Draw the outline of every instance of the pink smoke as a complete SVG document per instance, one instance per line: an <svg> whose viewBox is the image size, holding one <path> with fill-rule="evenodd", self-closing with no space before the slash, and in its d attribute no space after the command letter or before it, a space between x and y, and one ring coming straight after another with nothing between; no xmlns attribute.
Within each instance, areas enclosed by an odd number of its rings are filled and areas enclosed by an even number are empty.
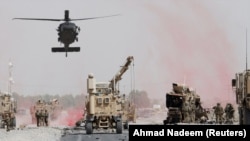
<svg viewBox="0 0 250 141"><path fill-rule="evenodd" d="M145 8L153 14L157 20L148 23L150 26L151 33L156 37L157 41L153 46L154 54L151 48L148 52L147 60L145 60L145 65L141 65L146 67L153 57L158 59L154 62L156 66L153 71L158 70L160 74L147 76L147 82L153 81L157 77L161 78L164 77L167 83L165 84L167 92L171 91L171 87L172 83L182 83L185 76L186 80L185 83L196 90L196 91L201 97L203 104L210 107L214 105L218 102L224 104L228 102L235 103L235 98L231 86L231 80L236 72L234 72L237 63L234 61L236 56L232 50L235 46L232 45L228 39L226 32L223 28L219 26L219 21L216 21L214 17L206 7L199 1L174 1L170 3L179 10L175 11L172 11L162 6L158 6L153 3L145 5ZM141 72L137 78L140 82L145 81L145 73L152 74L153 69L148 69L142 68ZM156 91L160 88L149 83L145 88L152 92ZM164 92L160 95L164 98Z"/></svg>
<svg viewBox="0 0 250 141"><path fill-rule="evenodd" d="M67 109L60 114L60 116L58 116L58 119L54 121L51 121L51 125L54 125L52 126L56 125L71 126L75 126L75 123L83 117L83 109L72 108L68 108L70 109Z"/></svg>

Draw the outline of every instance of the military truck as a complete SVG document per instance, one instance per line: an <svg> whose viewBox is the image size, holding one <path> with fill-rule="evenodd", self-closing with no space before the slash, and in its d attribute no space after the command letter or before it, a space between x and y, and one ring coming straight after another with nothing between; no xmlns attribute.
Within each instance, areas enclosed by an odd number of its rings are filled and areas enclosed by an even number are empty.
<svg viewBox="0 0 250 141"><path fill-rule="evenodd" d="M244 72L238 73L235 74L235 78L233 79L232 80L232 85L234 92L235 90L236 98L236 103L238 104L239 120L239 124L242 125L249 125L250 123L250 70L245 70Z"/></svg>
<svg viewBox="0 0 250 141"><path fill-rule="evenodd" d="M201 119L201 117L209 119L206 112L201 105L200 97L195 91L184 85L180 85L175 83L172 84L173 88L172 91L166 94L166 106L168 110L166 119L164 120L163 121L164 126L166 124L185 123L192 123L199 122Z"/></svg>
<svg viewBox="0 0 250 141"><path fill-rule="evenodd" d="M124 73L128 70L129 66L133 60L133 56L129 56L126 61L126 62L121 68L119 72L108 82L96 82L96 79L95 79L93 74L89 74L87 80L87 91L89 95L86 99L86 121L85 126L86 132L87 134L91 134L93 133L93 129L116 129L116 133L120 134L122 133L123 125L123 119L122 102L122 97L120 94L119 88L117 88L117 83L123 78L121 78Z"/></svg>
<svg viewBox="0 0 250 141"><path fill-rule="evenodd" d="M30 112L32 119L32 124L37 124L37 118L36 113L41 116L42 116L46 109L46 111L47 111L49 115L49 119L47 120L51 121L56 120L59 116L60 115L62 110L62 106L60 105L58 100L56 99L50 100L52 101L47 102L43 100L39 99L40 100L37 100L35 104L33 104L35 105L30 107ZM45 126L45 122L43 117L42 120L39 121L38 125L41 126Z"/></svg>
<svg viewBox="0 0 250 141"><path fill-rule="evenodd" d="M0 93L0 126L1 128L5 128L7 125L7 130L12 129L16 127L16 117L17 107L17 103L11 95L7 93Z"/></svg>

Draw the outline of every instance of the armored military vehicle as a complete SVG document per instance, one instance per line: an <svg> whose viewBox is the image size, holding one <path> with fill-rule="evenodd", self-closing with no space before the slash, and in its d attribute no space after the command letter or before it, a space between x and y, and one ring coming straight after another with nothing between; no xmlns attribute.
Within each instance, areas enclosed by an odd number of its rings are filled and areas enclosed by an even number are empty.
<svg viewBox="0 0 250 141"><path fill-rule="evenodd" d="M15 128L16 126L16 115L15 115L17 111L17 103L11 95L6 93L0 93L0 127L3 128L7 126L7 130L12 129L10 128Z"/></svg>
<svg viewBox="0 0 250 141"><path fill-rule="evenodd" d="M200 98L200 96L196 94L194 90L192 90L188 87L184 85L180 85L175 83L173 83L173 87L172 91L166 94L166 106L168 110L167 116L165 120L163 120L163 123L166 124L181 123L179 122L190 123L194 123L200 120L202 116L208 119L206 112L201 105Z"/></svg>
<svg viewBox="0 0 250 141"><path fill-rule="evenodd" d="M54 99L48 102L43 101L45 100L38 99L40 100L37 100L34 106L31 106L30 111L30 113L32 117L32 124L37 124L40 126L45 126L45 121L43 120L41 120L37 123L37 118L39 118L35 115L37 114L41 116L40 117L44 114L45 111L47 111L49 115L49 119L47 120L51 121L56 120L59 115L60 115L62 110L62 106L59 103L57 99ZM44 119L43 117L42 119Z"/></svg>
<svg viewBox="0 0 250 141"><path fill-rule="evenodd" d="M245 70L244 72L238 73L235 74L235 78L233 79L232 80L232 86L235 92L236 96L236 103L238 104L239 120L239 124L242 125L249 125L250 123L250 70Z"/></svg>
<svg viewBox="0 0 250 141"><path fill-rule="evenodd" d="M117 88L116 84L120 81L123 74L128 70L129 66L133 60L133 56L129 56L124 66L122 66L120 71L113 77L110 82L96 82L96 80L93 75L94 74L89 74L87 81L87 90L89 95L88 95L86 103L86 122L85 126L86 132L87 134L91 134L93 133L93 129L116 129L116 133L120 134L121 133L122 133L123 126L122 103L122 97L120 94L119 88Z"/></svg>

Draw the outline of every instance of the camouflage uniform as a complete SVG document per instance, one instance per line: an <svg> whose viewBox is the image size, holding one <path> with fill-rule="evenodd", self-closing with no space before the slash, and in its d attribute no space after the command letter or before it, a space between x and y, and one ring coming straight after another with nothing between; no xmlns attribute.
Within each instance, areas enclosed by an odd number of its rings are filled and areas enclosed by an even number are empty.
<svg viewBox="0 0 250 141"><path fill-rule="evenodd" d="M222 124L223 120L223 116L224 112L223 107L219 104L221 103L217 103L217 106L214 107L214 113L216 117L216 123L218 123Z"/></svg>
<svg viewBox="0 0 250 141"><path fill-rule="evenodd" d="M44 115L45 125L48 126L48 121L49 113L47 111L46 109Z"/></svg>
<svg viewBox="0 0 250 141"><path fill-rule="evenodd" d="M37 127L41 126L40 125L39 123L40 121L40 114L38 110L37 110L35 114L37 123Z"/></svg>
<svg viewBox="0 0 250 141"><path fill-rule="evenodd" d="M10 118L10 113L3 113L2 116L2 118L4 122L7 127L6 126L6 131L9 131L10 129L10 121L11 123Z"/></svg>
<svg viewBox="0 0 250 141"><path fill-rule="evenodd" d="M16 126L16 120L15 122L16 118L15 120L15 115L12 111L10 114L10 126L13 130Z"/></svg>
<svg viewBox="0 0 250 141"><path fill-rule="evenodd" d="M225 108L225 112L226 116L225 114L226 120L226 122L228 122L232 123L234 121L232 121L234 117L234 111L235 111L232 105L233 104L228 103Z"/></svg>
<svg viewBox="0 0 250 141"><path fill-rule="evenodd" d="M189 116L190 107L189 103L187 101L185 102L184 103L182 107L182 112L183 116L182 114L183 118L183 122L185 123L189 123L190 121L190 114Z"/></svg>
<svg viewBox="0 0 250 141"><path fill-rule="evenodd" d="M195 112L196 108L194 100L190 100L190 122L193 123L195 122Z"/></svg>
<svg viewBox="0 0 250 141"><path fill-rule="evenodd" d="M39 114L39 124L40 126L44 126L45 121L44 118L45 117L44 114L45 114L44 110L41 110Z"/></svg>

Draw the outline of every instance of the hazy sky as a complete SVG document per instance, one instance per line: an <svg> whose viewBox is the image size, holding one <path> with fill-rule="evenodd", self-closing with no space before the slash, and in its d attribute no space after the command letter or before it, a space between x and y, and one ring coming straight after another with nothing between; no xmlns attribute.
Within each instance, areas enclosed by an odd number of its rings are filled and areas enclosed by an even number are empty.
<svg viewBox="0 0 250 141"><path fill-rule="evenodd" d="M246 30L250 25L250 1L246 0L128 0L52 0L35 1L31 0L2 0L0 7L0 43L0 91L8 91L8 65L10 58L13 64L12 75L15 82L12 86L12 91L25 95L58 94L86 94L86 80L89 73L93 73L98 81L110 81L125 62L128 56L134 56L134 67L127 71L120 83L121 91L127 93L131 90L131 74L135 73L135 89L147 91L150 97L160 99L165 99L165 94L172 90L172 83L184 83L195 89L201 96L203 102L208 105L218 102L235 102L235 97L231 87L231 79L234 78L236 72L242 72L246 67ZM51 53L51 47L63 46L57 40L58 36L56 30L60 22L11 20L16 17L33 18L64 18L65 9L70 10L70 18L82 18L120 14L116 17L74 22L82 28L79 37L79 41L70 46L81 46L81 53L69 53L67 59L64 53Z"/></svg>

